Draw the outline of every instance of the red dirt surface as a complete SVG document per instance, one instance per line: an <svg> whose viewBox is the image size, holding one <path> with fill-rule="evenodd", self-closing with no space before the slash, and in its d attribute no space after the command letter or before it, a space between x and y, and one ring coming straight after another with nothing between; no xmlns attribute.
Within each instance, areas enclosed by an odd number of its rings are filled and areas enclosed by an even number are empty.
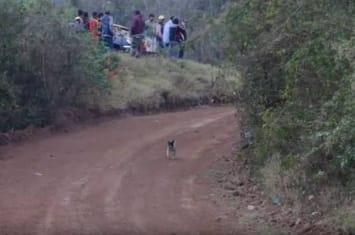
<svg viewBox="0 0 355 235"><path fill-rule="evenodd" d="M204 108L188 111L140 117L133 117L105 122L98 125L67 133L54 135L47 138L30 141L20 145L8 146L0 148L0 219L0 234L126 234L177 234L230 234L234 229L231 223L220 221L217 217L227 209L207 197L211 191L209 186L199 175L208 170L214 162L223 156L231 155L237 132L233 108L220 107L218 108ZM172 138L177 140L177 160L167 160L165 156L166 142Z"/></svg>

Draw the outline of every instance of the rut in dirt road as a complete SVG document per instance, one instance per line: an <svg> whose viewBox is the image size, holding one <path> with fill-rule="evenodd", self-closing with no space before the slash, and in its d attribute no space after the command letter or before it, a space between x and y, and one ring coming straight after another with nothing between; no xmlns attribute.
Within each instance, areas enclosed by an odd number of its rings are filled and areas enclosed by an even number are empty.
<svg viewBox="0 0 355 235"><path fill-rule="evenodd" d="M3 147L0 152L8 160L0 162L0 234L227 234L233 229L214 220L224 210L208 199L209 188L199 176L208 170L215 161L223 155L230 155L235 141L236 127L233 108L222 107L218 108L204 108L188 111L140 117L135 117L107 122L85 129L30 142L20 145ZM177 140L177 160L167 160L165 155L166 141L172 138Z"/></svg>

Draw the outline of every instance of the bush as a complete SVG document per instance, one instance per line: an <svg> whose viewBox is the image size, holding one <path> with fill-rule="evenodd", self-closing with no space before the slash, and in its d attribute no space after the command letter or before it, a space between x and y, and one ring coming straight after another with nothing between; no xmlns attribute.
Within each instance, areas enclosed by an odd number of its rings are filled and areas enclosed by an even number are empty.
<svg viewBox="0 0 355 235"><path fill-rule="evenodd" d="M256 166L270 168L270 161L277 158L281 169L274 174L283 174L287 172L297 172L293 175L305 175L304 179L297 181L293 177L283 178L282 186L287 190L287 185L297 185L299 193L309 192L313 193L322 192L319 188L338 187L348 194L354 193L355 157L354 113L355 109L354 97L355 59L354 52L355 36L353 15L355 11L355 4L351 1L304 1L254 0L250 1L240 1L234 5L226 19L228 23L231 40L230 57L237 61L244 74L244 85L240 98L242 108L244 112L243 125L252 129L255 140L249 151L251 162ZM319 180L320 175L328 180Z"/></svg>
<svg viewBox="0 0 355 235"><path fill-rule="evenodd" d="M1 48L0 61L1 80L0 85L0 104L1 110L0 131L23 128L29 125L43 126L53 121L58 111L70 107L81 107L88 104L93 99L101 94L107 86L104 74L104 51L86 32L77 32L69 27L67 16L69 12L62 8L56 8L50 0L30 1L12 1L0 0L0 13L4 18L0 25Z"/></svg>

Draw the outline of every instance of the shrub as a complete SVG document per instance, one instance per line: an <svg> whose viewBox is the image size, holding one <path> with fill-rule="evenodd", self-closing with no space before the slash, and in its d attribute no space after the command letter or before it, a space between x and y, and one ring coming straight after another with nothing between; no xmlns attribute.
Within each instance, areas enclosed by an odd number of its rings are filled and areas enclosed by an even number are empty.
<svg viewBox="0 0 355 235"><path fill-rule="evenodd" d="M355 11L355 4L351 1L305 1L254 0L250 1L239 1L230 11L226 19L228 23L231 41L230 56L242 69L244 77L243 87L240 98L242 109L244 113L243 124L253 130L255 140L249 151L253 165L270 168L270 159L278 159L281 171L274 173L293 172L304 173L305 179L298 182L291 177L288 183L279 185L298 185L300 193L305 191L321 192L320 187L339 187L347 193L354 193L355 160L355 147L354 96L354 25L353 15ZM327 180L318 180L321 173Z"/></svg>
<svg viewBox="0 0 355 235"><path fill-rule="evenodd" d="M1 108L0 131L6 131L13 129L24 128L29 125L41 126L49 123L55 118L57 111L69 107L82 106L87 104L105 90L106 86L104 72L104 51L86 32L77 32L69 27L68 12L62 8L55 7L50 0L30 1L12 1L0 0L0 14L5 18L0 24L1 43L0 68L2 72L0 84L0 102Z"/></svg>

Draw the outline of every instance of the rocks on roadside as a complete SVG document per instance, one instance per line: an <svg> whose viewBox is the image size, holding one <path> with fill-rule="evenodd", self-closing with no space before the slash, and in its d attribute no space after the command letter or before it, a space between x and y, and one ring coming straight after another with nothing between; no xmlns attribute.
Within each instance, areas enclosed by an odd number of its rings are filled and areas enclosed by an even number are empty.
<svg viewBox="0 0 355 235"><path fill-rule="evenodd" d="M240 192L237 190L236 190L231 194L236 197L240 197L242 195L241 192Z"/></svg>
<svg viewBox="0 0 355 235"><path fill-rule="evenodd" d="M313 227L312 226L310 223L306 223L303 227L299 232L298 234L301 234L299 235L307 233L311 231Z"/></svg>
<svg viewBox="0 0 355 235"><path fill-rule="evenodd" d="M44 174L38 172L34 173L35 176L39 176L40 177L44 175Z"/></svg>
<svg viewBox="0 0 355 235"><path fill-rule="evenodd" d="M231 191L236 190L236 186L230 182L228 182L224 184L223 188L226 190L230 190Z"/></svg>
<svg viewBox="0 0 355 235"><path fill-rule="evenodd" d="M223 178L221 178L216 181L219 183L224 183L226 180Z"/></svg>
<svg viewBox="0 0 355 235"><path fill-rule="evenodd" d="M302 221L301 218L298 218L295 223L295 225L297 225L301 224Z"/></svg>
<svg viewBox="0 0 355 235"><path fill-rule="evenodd" d="M220 222L227 219L228 217L224 215L219 215L221 216L217 216L215 219L215 221L219 223Z"/></svg>
<svg viewBox="0 0 355 235"><path fill-rule="evenodd" d="M320 216L322 214L320 212L316 211L314 212L312 212L311 215L315 217L316 216Z"/></svg>
<svg viewBox="0 0 355 235"><path fill-rule="evenodd" d="M297 226L301 223L301 219L299 217L298 219L290 224L289 227L293 227Z"/></svg>

